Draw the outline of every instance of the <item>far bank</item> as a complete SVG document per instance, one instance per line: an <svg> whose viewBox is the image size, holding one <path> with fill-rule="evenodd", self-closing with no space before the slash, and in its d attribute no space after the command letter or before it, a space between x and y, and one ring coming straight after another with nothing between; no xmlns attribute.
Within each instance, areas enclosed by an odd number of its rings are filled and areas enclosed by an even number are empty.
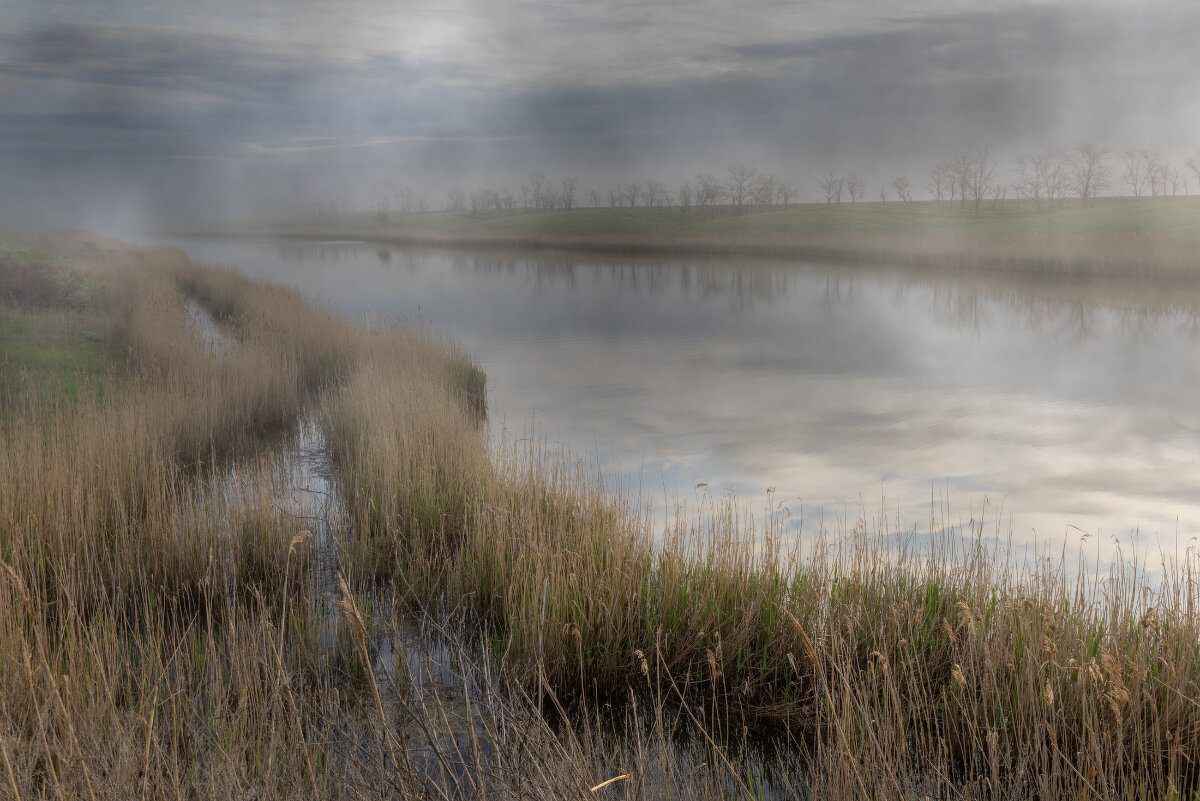
<svg viewBox="0 0 1200 801"><path fill-rule="evenodd" d="M928 267L1191 281L1200 277L1195 256L1200 250L1200 197L1148 199L1101 199L1088 206L1066 204L1053 211L1039 211L1030 205L1011 201L987 205L976 215L969 207L931 202L693 208L666 207L584 208L548 211L457 211L396 214L383 211L331 213L233 220L172 227L171 232L198 235L276 237L315 241L342 240L454 248L530 248L627 255L761 257Z"/></svg>

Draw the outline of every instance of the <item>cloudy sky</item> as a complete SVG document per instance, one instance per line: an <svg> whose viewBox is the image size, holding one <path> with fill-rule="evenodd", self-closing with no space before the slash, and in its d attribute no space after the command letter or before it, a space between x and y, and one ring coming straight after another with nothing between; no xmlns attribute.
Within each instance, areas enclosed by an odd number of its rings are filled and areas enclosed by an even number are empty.
<svg viewBox="0 0 1200 801"><path fill-rule="evenodd" d="M825 167L856 170L878 185L901 173L917 177L936 159L985 144L1004 159L1089 139L1115 148L1157 148L1179 161L1200 149L1200 76L1194 49L1200 38L1200 3L1177 0L1048 3L855 0L734 0L579 2L572 0L189 0L56 2L52 0L8 0L0 5L0 187L0 226L71 223L107 227L196 216L222 216L318 199L369 207L407 185L439 202L447 187L513 186L533 168L606 191L618 182L657 178L673 184L700 169L719 174L735 159L781 175L815 197L814 177Z"/></svg>

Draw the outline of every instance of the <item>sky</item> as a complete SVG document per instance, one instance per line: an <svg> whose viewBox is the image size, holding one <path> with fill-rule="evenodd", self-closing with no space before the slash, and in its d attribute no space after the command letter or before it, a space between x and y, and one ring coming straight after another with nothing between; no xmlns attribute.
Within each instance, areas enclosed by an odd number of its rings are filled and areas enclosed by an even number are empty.
<svg viewBox="0 0 1200 801"><path fill-rule="evenodd" d="M121 231L145 223L233 216L319 202L370 208L407 186L439 205L448 188L514 188L533 169L603 192L625 181L661 180L672 186L701 170L721 176L732 161L746 163L796 184L802 200L817 198L816 179L821 170L858 171L872 188L907 174L917 187L933 162L986 145L1006 164L1016 157L1092 140L1114 149L1149 148L1179 162L1200 150L1200 77L1194 49L1200 30L1200 3L1169 0L1135 2L977 2L857 0L733 0L584 2L536 0L206 0L2 1L0 13L0 226L69 225Z"/></svg>

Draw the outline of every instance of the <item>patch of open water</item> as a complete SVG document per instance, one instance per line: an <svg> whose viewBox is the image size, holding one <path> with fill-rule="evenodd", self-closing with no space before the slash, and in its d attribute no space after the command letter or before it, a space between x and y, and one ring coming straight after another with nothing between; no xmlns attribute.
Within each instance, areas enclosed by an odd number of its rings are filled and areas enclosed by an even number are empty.
<svg viewBox="0 0 1200 801"><path fill-rule="evenodd" d="M806 532L831 519L887 516L893 529L923 536L938 525L968 525L1053 551L1076 549L1080 539L1100 563L1117 552L1181 555L1200 537L1200 359L1200 290L1174 285L764 261L621 258L540 252L457 252L346 243L190 239L176 242L198 262L233 264L252 277L290 284L347 314L420 315L464 344L486 369L493 431L537 431L601 462L612 485L639 488L661 515L706 493L731 493L760 507L766 492L789 507L789 526Z"/></svg>

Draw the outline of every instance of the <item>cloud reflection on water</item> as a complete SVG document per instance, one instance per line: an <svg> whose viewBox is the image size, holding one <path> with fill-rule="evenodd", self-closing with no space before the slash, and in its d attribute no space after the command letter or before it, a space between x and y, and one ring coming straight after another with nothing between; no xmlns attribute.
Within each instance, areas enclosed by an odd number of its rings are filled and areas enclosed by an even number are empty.
<svg viewBox="0 0 1200 801"><path fill-rule="evenodd" d="M1169 288L775 262L632 261L542 254L484 254L397 250L383 257L380 247L198 242L184 243L195 259L237 264L251 275L292 283L348 313L420 314L467 345L488 370L493 416L520 432L532 418L542 433L596 457L620 479L647 487L647 496L688 496L697 482L753 499L775 486L777 498L804 508L804 522L886 506L899 527L922 531L942 498L962 520L1000 508L1016 542L1074 540L1082 529L1105 541L1138 530L1143 541L1187 544L1200 530L1196 480L1200 475L1200 363L1194 357L1200 294Z"/></svg>

